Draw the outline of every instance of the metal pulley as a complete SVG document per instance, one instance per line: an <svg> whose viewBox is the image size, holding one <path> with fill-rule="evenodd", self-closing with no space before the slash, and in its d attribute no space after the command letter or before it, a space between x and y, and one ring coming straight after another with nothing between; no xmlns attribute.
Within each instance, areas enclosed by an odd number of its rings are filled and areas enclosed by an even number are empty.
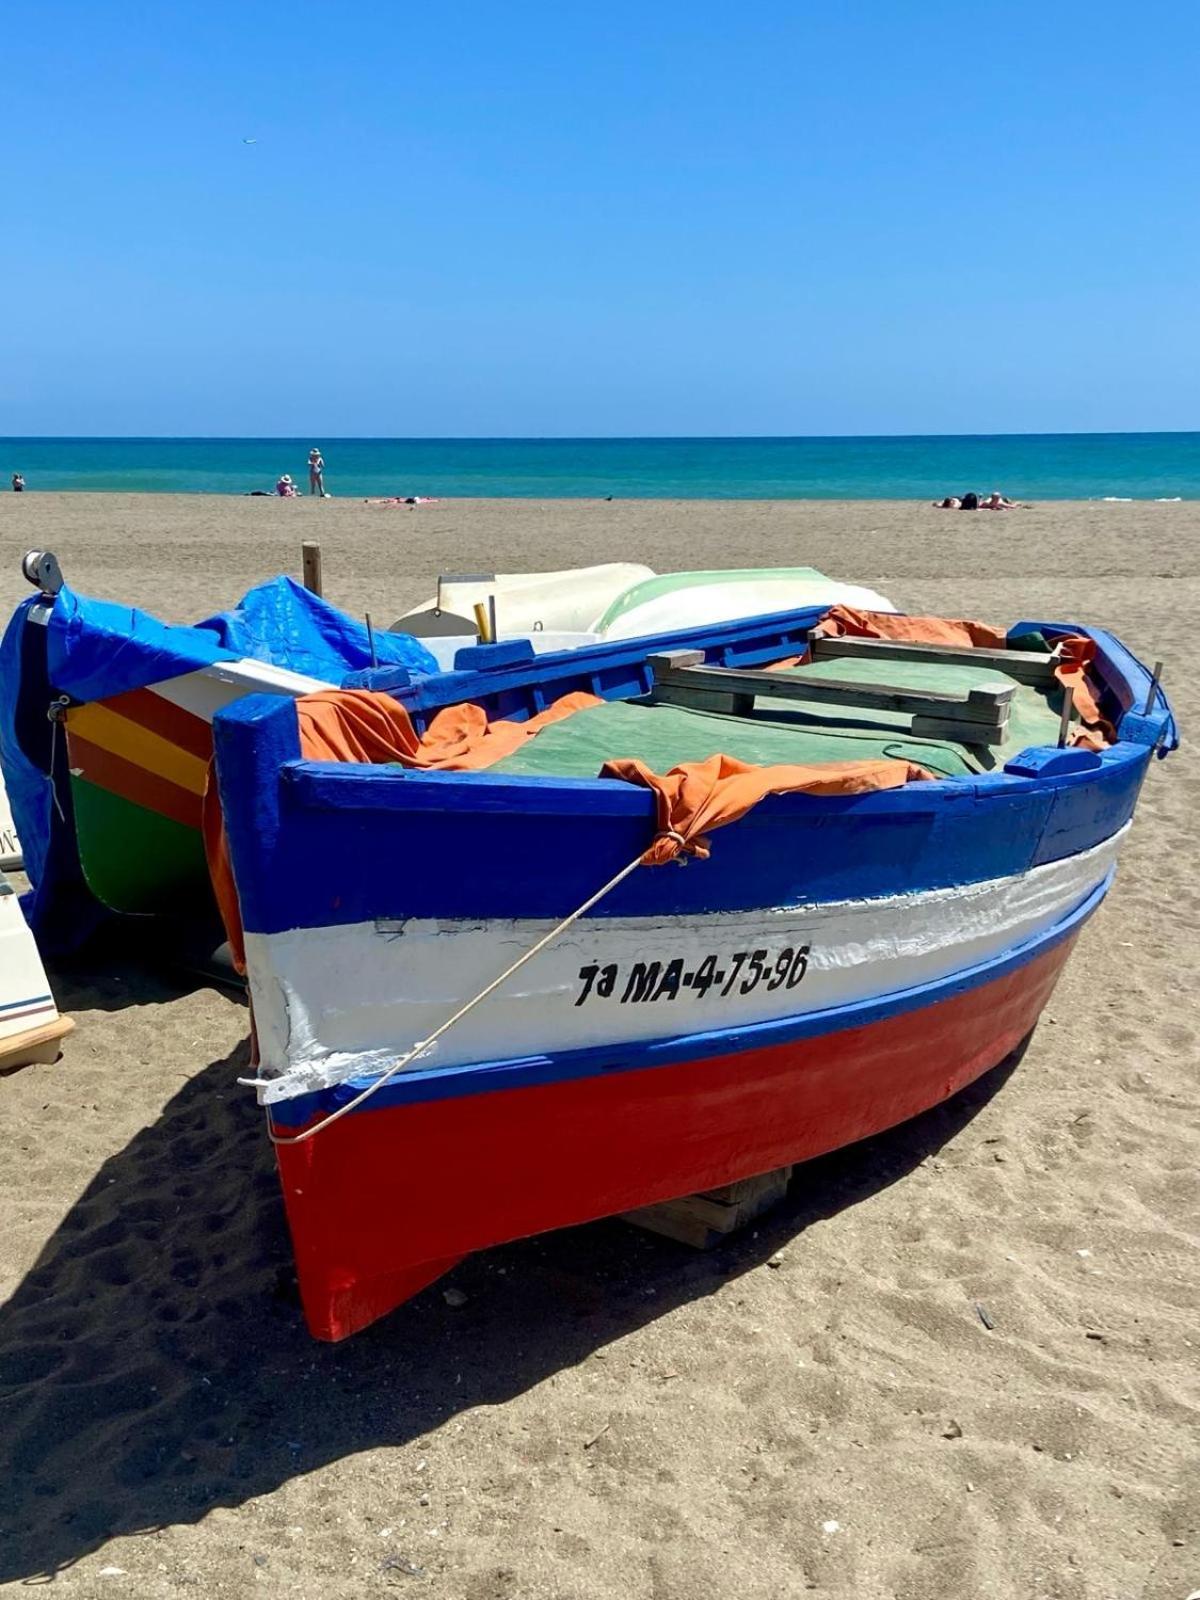
<svg viewBox="0 0 1200 1600"><path fill-rule="evenodd" d="M27 581L48 597L52 598L57 595L65 582L56 556L50 551L29 550L25 553L21 564L22 572Z"/></svg>

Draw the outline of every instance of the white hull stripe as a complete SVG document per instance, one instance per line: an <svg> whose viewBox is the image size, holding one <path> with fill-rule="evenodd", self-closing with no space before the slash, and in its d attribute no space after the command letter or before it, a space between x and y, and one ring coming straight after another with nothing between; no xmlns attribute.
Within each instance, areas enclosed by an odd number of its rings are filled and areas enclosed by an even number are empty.
<svg viewBox="0 0 1200 1600"><path fill-rule="evenodd" d="M928 892L867 900L684 918L589 919L578 923L413 1065L422 1069L542 1054L749 1025L860 1002L931 982L986 961L1054 926L1103 882L1113 865L1127 828L1095 848L1012 877ZM266 1104L384 1069L536 942L554 925L543 921L410 919L246 935L246 947L264 1077L277 1079L260 1094Z"/></svg>
<svg viewBox="0 0 1200 1600"><path fill-rule="evenodd" d="M327 689L328 683L263 662L246 659L219 663L149 685L156 694L210 724L217 711L248 693L278 693L294 697Z"/></svg>

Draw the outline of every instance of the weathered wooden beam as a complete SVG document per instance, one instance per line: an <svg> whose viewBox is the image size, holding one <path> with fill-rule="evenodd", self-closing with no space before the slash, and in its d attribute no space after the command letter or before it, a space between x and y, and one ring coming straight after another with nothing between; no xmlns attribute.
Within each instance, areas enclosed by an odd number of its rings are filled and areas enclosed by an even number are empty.
<svg viewBox="0 0 1200 1600"><path fill-rule="evenodd" d="M948 741L957 744L1001 746L1007 740L1007 722L996 725L960 720L938 719L916 715L912 720L911 733L913 737Z"/></svg>
<svg viewBox="0 0 1200 1600"><path fill-rule="evenodd" d="M725 688L715 691L686 685L671 688L670 693L659 698L673 705L688 709L732 715L749 716L753 710L753 696L731 693ZM704 661L704 652L693 649L681 649L650 657L649 664L657 681L661 675L673 670L702 665Z"/></svg>
<svg viewBox="0 0 1200 1600"><path fill-rule="evenodd" d="M677 693L761 697L880 710L1002 729L1015 691L1012 684L973 688L965 693L948 693L824 678L801 670L790 673L675 664L669 657L651 657L656 699L669 700Z"/></svg>
<svg viewBox="0 0 1200 1600"><path fill-rule="evenodd" d="M302 558L303 584L306 589L320 597L323 593L322 581L321 547L318 541L302 541Z"/></svg>
<svg viewBox="0 0 1200 1600"><path fill-rule="evenodd" d="M754 697L749 695L687 687L679 687L672 685L665 692L659 693L656 685L655 698L660 702L686 709L737 716L750 716L754 708Z"/></svg>
<svg viewBox="0 0 1200 1600"><path fill-rule="evenodd" d="M785 1197L792 1172L791 1166L702 1193L652 1205L622 1214L624 1221L699 1249L709 1249L760 1216Z"/></svg>
<svg viewBox="0 0 1200 1600"><path fill-rule="evenodd" d="M810 646L814 659L847 658L939 663L995 668L1025 683L1040 687L1052 687L1057 658L1052 653L1009 649L912 643L852 637L812 636Z"/></svg>

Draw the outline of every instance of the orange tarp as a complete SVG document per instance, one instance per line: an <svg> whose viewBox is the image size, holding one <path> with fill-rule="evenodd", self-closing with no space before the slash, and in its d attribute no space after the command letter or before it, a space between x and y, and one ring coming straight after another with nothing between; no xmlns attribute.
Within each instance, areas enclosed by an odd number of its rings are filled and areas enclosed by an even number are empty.
<svg viewBox="0 0 1200 1600"><path fill-rule="evenodd" d="M1095 641L1082 636L1072 635L1058 640L1060 660L1055 669L1056 678L1070 694L1083 726L1071 732L1070 745L1098 751L1103 750L1116 741L1116 729L1102 714L1087 676L1088 668L1095 655Z"/></svg>
<svg viewBox="0 0 1200 1600"><path fill-rule="evenodd" d="M435 715L424 735L418 735L405 706L386 693L363 690L327 690L296 699L301 754L307 760L375 764L398 764L411 769L475 771L495 763L548 725L601 702L597 696L583 692L565 695L545 710L523 723L505 720L489 723L481 706L469 703L444 708ZM211 766L204 799L203 832L210 875L237 971L245 972L243 929L216 786Z"/></svg>
<svg viewBox="0 0 1200 1600"><path fill-rule="evenodd" d="M837 762L757 767L720 753L700 762L682 764L658 775L638 760L616 759L604 764L600 774L649 787L656 795L658 833L642 859L643 865L663 865L685 854L706 860L710 852L707 832L736 821L768 795L801 792L816 795L849 795L897 787L932 776L925 769L906 761L883 758Z"/></svg>
<svg viewBox="0 0 1200 1600"><path fill-rule="evenodd" d="M489 723L483 708L470 702L442 709L419 736L405 707L390 695L366 690L330 690L300 697L296 702L302 756L308 760L360 763L392 763L419 770L476 771L492 765L547 726L603 702L584 691L568 694L525 723L501 720ZM636 760L608 761L600 774L653 788L657 797L659 832L643 859L646 865L660 865L682 854L708 856L707 831L735 821L770 793L852 794L898 786L930 774L909 762L885 759L758 768L719 753L701 762L681 765L660 776ZM215 782L211 770L204 803L204 837L211 877L237 969L244 972L245 958L240 913Z"/></svg>
<svg viewBox="0 0 1200 1600"><path fill-rule="evenodd" d="M483 708L470 702L444 708L433 717L424 735L418 735L403 704L385 693L362 690L328 690L301 697L296 701L302 756L308 760L398 764L413 769L459 771L481 770L499 761L544 728L581 710L602 704L600 697L584 692L569 693L526 722L499 720L489 723Z"/></svg>
<svg viewBox="0 0 1200 1600"><path fill-rule="evenodd" d="M210 760L202 806L202 833L208 868L216 901L230 946L231 955L236 971L244 975L246 969L244 938L236 887L232 871L217 784L214 760ZM257 1059L257 1051L252 1039L252 1054Z"/></svg>
<svg viewBox="0 0 1200 1600"><path fill-rule="evenodd" d="M892 613L876 612L835 605L825 615L814 631L819 635L839 637L846 636L887 639L899 642L957 646L1004 648L1007 636L1004 630L979 621L928 616L908 616Z"/></svg>
<svg viewBox="0 0 1200 1600"><path fill-rule="evenodd" d="M417 770L479 771L497 762L545 727L602 701L583 691L567 695L527 721L488 720L482 707L468 702L438 711L423 735L418 735L405 707L390 695L364 690L330 690L299 698L296 703L302 755L310 760L397 764ZM896 787L931 776L924 768L905 761L884 759L759 768L719 753L703 761L684 764L658 775L637 760L612 759L600 774L645 786L656 794L658 833L642 859L646 865L660 865L684 855L708 857L708 831L735 821L772 793L853 794ZM1005 631L979 621L907 616L835 606L824 615L816 633L968 647L1004 647ZM1072 744L1100 750L1115 739L1115 731L1102 715L1086 674L1095 644L1079 635L1059 640L1056 676L1071 696L1083 724L1070 735ZM204 800L204 836L214 888L239 970L244 970L244 951L239 911L217 795L211 772Z"/></svg>
<svg viewBox="0 0 1200 1600"><path fill-rule="evenodd" d="M837 605L829 609L814 631L819 635L834 637L852 636L893 640L897 642L978 647L1004 648L1008 639L1005 631L980 621L866 611ZM1057 680L1069 694L1082 725L1070 731L1070 746L1100 751L1116 741L1116 729L1104 718L1086 673L1095 653L1094 641L1079 635L1067 635L1057 641L1059 660L1054 670Z"/></svg>
<svg viewBox="0 0 1200 1600"><path fill-rule="evenodd" d="M404 705L382 692L333 690L302 697L296 702L302 752L307 759L398 763L411 768L468 771L486 768L549 725L602 702L595 694L570 693L525 723L500 720L489 723L481 706L468 703L442 709L431 721L425 735L417 736ZM893 787L930 774L908 762L884 759L760 768L717 753L704 761L677 766L664 775L656 774L638 760L607 761L600 774L653 788L657 796L660 834L643 859L646 865L662 864L685 852L703 858L709 854L705 831L733 822L770 793L850 794Z"/></svg>

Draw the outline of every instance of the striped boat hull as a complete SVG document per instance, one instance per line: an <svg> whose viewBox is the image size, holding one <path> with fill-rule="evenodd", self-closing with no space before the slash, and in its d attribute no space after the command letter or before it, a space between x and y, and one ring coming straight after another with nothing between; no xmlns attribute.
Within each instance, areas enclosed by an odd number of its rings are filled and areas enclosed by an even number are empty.
<svg viewBox="0 0 1200 1600"><path fill-rule="evenodd" d="M416 1063L422 1069L595 1048L614 1049L674 1032L728 1030L820 1015L920 988L1021 946L1052 928L1109 881L1124 830L1096 847L1016 876L921 893L745 912L666 918L592 918L576 924ZM385 1070L550 931L551 924L526 920L379 919L368 923L300 928L246 936L248 971L256 1002L256 1021L267 1103Z"/></svg>
<svg viewBox="0 0 1200 1600"><path fill-rule="evenodd" d="M364 1110L332 1125L309 1143L278 1149L279 1167L307 1321L316 1338L345 1338L424 1287L469 1252L545 1230L585 1222L809 1159L893 1126L953 1095L1006 1057L1033 1028L1073 945L1074 932L1002 976L925 1007L806 1039L687 1060Z"/></svg>
<svg viewBox="0 0 1200 1600"><path fill-rule="evenodd" d="M314 680L263 668L261 663L241 662L206 669L70 709L65 718L76 835L81 867L90 890L108 909L127 914L171 914L183 919L212 914L213 903L201 831L203 801L213 749L212 720L216 710L254 689L301 694L319 686Z"/></svg>

